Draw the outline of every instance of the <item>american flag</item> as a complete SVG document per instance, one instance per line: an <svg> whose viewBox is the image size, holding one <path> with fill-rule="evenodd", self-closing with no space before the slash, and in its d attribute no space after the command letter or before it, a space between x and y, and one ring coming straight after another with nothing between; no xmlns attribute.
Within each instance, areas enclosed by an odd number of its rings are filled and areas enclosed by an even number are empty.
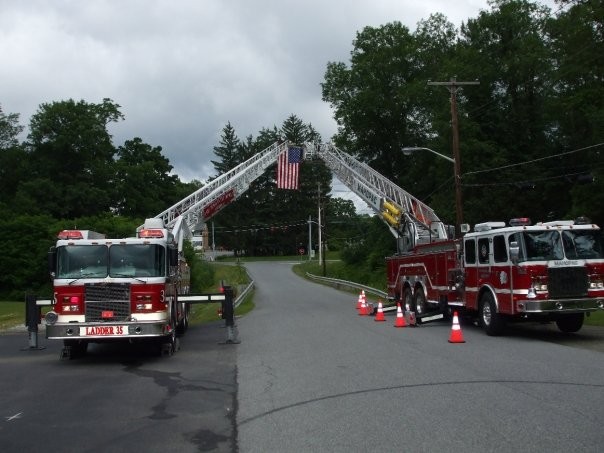
<svg viewBox="0 0 604 453"><path fill-rule="evenodd" d="M297 190L299 187L299 168L302 157L302 148L298 147L287 147L289 148L278 156L277 176L277 188L286 189L293 189Z"/></svg>

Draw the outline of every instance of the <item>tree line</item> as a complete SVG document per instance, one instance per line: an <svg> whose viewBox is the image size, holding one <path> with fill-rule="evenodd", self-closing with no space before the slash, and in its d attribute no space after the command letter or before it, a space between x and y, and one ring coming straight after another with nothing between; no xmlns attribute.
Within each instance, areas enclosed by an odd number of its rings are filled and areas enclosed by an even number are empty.
<svg viewBox="0 0 604 453"><path fill-rule="evenodd" d="M406 157L400 150L405 147L424 147L452 157L452 117L450 91L432 82L479 81L478 85L460 87L456 93L464 219L470 223L524 216L540 221L585 215L601 225L604 221L604 49L604 2L587 0L557 1L554 10L526 0L491 0L488 9L465 21L458 30L440 13L419 22L414 31L398 22L363 29L356 34L349 62L328 62L322 86L322 98L332 106L339 127L335 142L358 157L432 207L442 220L452 224L455 219L453 164L428 152L418 152Z"/></svg>

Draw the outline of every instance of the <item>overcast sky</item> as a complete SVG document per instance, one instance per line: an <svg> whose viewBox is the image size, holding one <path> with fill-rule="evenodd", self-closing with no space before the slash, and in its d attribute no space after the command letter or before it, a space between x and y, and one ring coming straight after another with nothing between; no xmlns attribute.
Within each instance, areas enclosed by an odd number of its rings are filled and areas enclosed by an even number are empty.
<svg viewBox="0 0 604 453"><path fill-rule="evenodd" d="M328 61L348 62L356 32L367 26L378 26L398 20L414 31L419 20L428 18L431 13L441 12L457 27L469 18L475 18L481 9L490 9L486 0L86 0L0 0L0 54L2 58L0 73L0 104L5 114L18 113L22 124L26 126L40 104L69 99L99 104L106 97L120 105L125 120L110 128L116 147L131 138L140 137L148 144L161 147L182 181L203 180L215 173L210 161L224 125L230 120L241 140L252 133L255 138L262 127L280 126L291 113L314 126L326 142L337 130L329 105L321 101L321 84ZM540 0L551 7L552 1Z"/></svg>

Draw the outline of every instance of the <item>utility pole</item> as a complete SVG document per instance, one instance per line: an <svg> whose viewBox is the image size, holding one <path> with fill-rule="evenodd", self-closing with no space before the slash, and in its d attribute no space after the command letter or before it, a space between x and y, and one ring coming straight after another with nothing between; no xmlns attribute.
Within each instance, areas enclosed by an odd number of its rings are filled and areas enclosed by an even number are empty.
<svg viewBox="0 0 604 453"><path fill-rule="evenodd" d="M459 87L469 85L479 85L479 81L459 82L453 78L447 82L433 82L429 81L428 85L444 86L449 90L451 98L452 134L452 148L454 159L455 190L456 208L456 232L460 235L460 226L463 222L462 194L461 187L461 170L459 144L458 117L457 111L456 94Z"/></svg>

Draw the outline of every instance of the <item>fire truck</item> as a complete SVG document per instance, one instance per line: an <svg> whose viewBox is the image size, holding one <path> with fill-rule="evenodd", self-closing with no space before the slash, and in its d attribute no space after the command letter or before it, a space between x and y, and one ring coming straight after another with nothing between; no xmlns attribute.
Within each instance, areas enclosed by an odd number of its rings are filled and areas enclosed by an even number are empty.
<svg viewBox="0 0 604 453"><path fill-rule="evenodd" d="M165 226L160 218L147 219L134 238L108 239L105 235L88 230L66 230L59 232L56 244L49 253L49 269L54 282L53 308L45 316L47 338L64 341L63 355L71 358L84 354L89 343L122 340L155 342L161 351L170 354L177 348L177 335L183 334L188 327L190 306L178 299L189 292L189 268L181 254L174 236Z"/></svg>
<svg viewBox="0 0 604 453"><path fill-rule="evenodd" d="M48 263L53 285L52 309L45 315L46 338L63 341L62 357L75 358L84 354L90 343L125 340L156 343L163 354L170 355L178 348L178 336L187 331L191 304L225 301L225 294L189 295L189 268L182 254L184 240L192 240L195 229L245 192L253 181L263 174L268 167L276 162L277 156L288 149L288 143L275 143L225 174L221 175L153 218L149 218L138 228L135 237L116 239L88 230L65 230L60 232L56 243L49 252Z"/></svg>
<svg viewBox="0 0 604 453"><path fill-rule="evenodd" d="M508 321L521 320L554 321L562 332L577 332L582 328L585 315L604 308L604 255L600 228L585 218L532 224L528 218L514 219L507 224L499 221L476 224L472 232L467 224L460 226L463 237L455 238L455 227L443 223L431 208L368 166L331 145L307 146L307 153L321 158L338 178L362 199L387 225L397 241L397 253L387 258L387 293L391 305L397 302L414 314L419 322L440 318L457 311L476 319L488 335L502 335Z"/></svg>
<svg viewBox="0 0 604 453"><path fill-rule="evenodd" d="M584 218L562 221L551 221L532 225L528 218L513 219L507 224L503 222L486 222L475 225L474 230L465 234L461 239L427 241L387 258L388 294L421 317L438 311L457 310L475 317L488 335L499 335L503 333L507 322L517 320L554 321L562 332L577 332L583 325L585 314L604 308L604 257L600 228Z"/></svg>

